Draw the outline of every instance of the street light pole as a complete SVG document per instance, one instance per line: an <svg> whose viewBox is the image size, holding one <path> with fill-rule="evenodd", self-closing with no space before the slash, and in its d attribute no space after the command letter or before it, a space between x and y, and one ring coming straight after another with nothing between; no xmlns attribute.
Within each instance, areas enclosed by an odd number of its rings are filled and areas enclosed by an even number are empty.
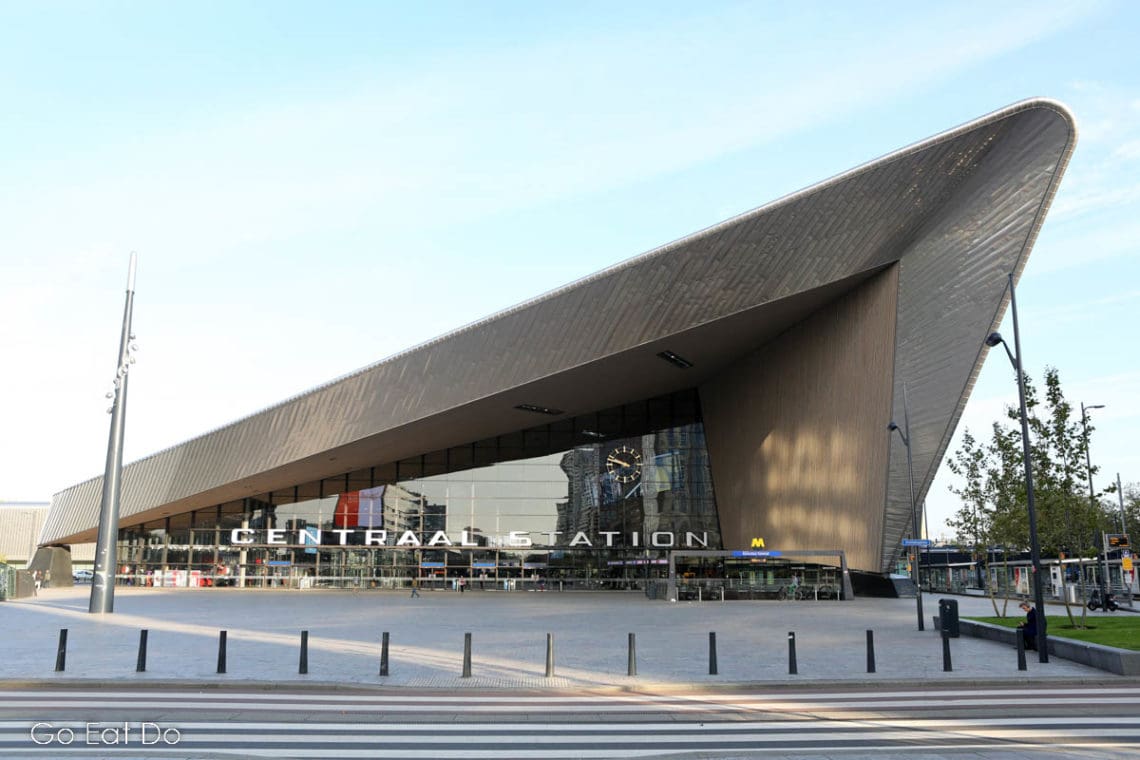
<svg viewBox="0 0 1140 760"><path fill-rule="evenodd" d="M909 415L905 383L903 389L904 422L905 432L893 421L889 423L888 430L898 433L906 449L912 519L912 534L914 539L920 539L920 524L915 496L912 454L910 442ZM919 631L924 631L923 608L921 583L918 561L910 562L912 580L916 589L916 600L917 626ZM914 555L916 560L921 556L919 547L912 547L917 550Z"/></svg>
<svg viewBox="0 0 1140 760"><path fill-rule="evenodd" d="M1035 509L1031 456L1025 388L1013 274L1009 273L1008 277L1015 346L1013 352L999 333L994 332L987 337L985 343L989 348L1002 344L1015 369L1017 376L1026 486L1033 586L1038 639L1039 662L1048 663L1047 630L1040 558L1040 550Z"/></svg>
<svg viewBox="0 0 1140 760"><path fill-rule="evenodd" d="M1117 472L1117 491L1120 510L1121 530L1122 534L1127 535L1126 515L1120 474ZM1131 581L1125 584L1127 604L1131 608L1133 603L1132 586ZM1122 580L1124 579L1123 562L1122 563Z"/></svg>
<svg viewBox="0 0 1140 760"><path fill-rule="evenodd" d="M1088 426L1088 411L1105 408L1103 404L1087 405L1081 402L1081 419L1086 458L1087 476L1088 480L1090 509L1095 511L1096 505L1091 466L1090 442ZM1106 600L1108 568L1108 550L1107 541L1103 541L1104 537L1102 532L1103 551L1104 555L1103 572L1099 586L1102 600Z"/></svg>
<svg viewBox="0 0 1140 760"><path fill-rule="evenodd" d="M113 613L117 560L116 552L119 517L125 413L129 366L134 360L131 354L133 350L131 324L133 307L136 255L132 252L130 258L128 281L117 368L113 391L108 394L113 400L110 410L111 421L100 511L92 587L89 605L89 613Z"/></svg>

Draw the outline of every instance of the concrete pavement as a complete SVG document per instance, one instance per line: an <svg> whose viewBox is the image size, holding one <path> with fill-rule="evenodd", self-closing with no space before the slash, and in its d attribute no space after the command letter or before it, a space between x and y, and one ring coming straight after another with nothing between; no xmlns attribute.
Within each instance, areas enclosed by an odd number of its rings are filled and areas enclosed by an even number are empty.
<svg viewBox="0 0 1140 760"><path fill-rule="evenodd" d="M417 600L395 591L183 589L117 589L114 613L102 616L87 613L89 587L46 589L36 598L0 603L0 630L6 656L0 660L0 680L64 681L90 679L122 684L189 680L210 683L309 683L427 688L675 688L729 683L948 682L1039 679L1112 680L1119 677L1057 658L1043 665L1030 653L1027 671L1017 671L1015 650L1007 646L965 637L951 640L952 672L944 672L941 640L930 621L938 607L938 596L925 597L926 632L917 631L914 599L860 598L850 602L795 601L672 603L649 600L641 593L467 592L426 591ZM962 616L993 614L987 599L957 597ZM59 629L69 630L66 671L54 672ZM135 673L140 628L149 630L147 672ZM473 633L472 678L461 678L464 632ZM390 632L390 676L379 677L381 632ZM309 630L308 675L298 675L300 631ZM216 674L219 630L227 630L227 673ZM554 635L555 677L545 678L546 633ZM627 676L628 635L636 633L637 676ZM709 631L717 633L718 675L709 675ZM874 630L876 673L867 674L866 633ZM795 632L798 675L789 674L788 632Z"/></svg>

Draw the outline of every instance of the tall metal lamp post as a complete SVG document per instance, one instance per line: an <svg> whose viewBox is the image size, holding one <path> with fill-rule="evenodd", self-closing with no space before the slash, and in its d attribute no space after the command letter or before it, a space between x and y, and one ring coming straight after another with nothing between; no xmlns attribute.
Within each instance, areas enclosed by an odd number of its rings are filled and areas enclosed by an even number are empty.
<svg viewBox="0 0 1140 760"><path fill-rule="evenodd" d="M1015 346L1013 352L998 331L991 333L984 342L987 347L1003 346L1017 374L1026 486L1035 611L1038 634L1039 662L1048 663L1047 625L1043 592L1039 542L1035 509L1031 454L1024 377L1022 362L1013 274L1009 273L1008 277Z"/></svg>
<svg viewBox="0 0 1140 760"><path fill-rule="evenodd" d="M1123 492L1120 475L1118 472L1116 481L1120 512L1121 529L1121 533L1127 535L1128 531L1127 526ZM1132 585L1130 581L1125 583L1127 604L1131 609L1133 605ZM1122 565L1122 580L1124 579L1123 574L1123 562Z"/></svg>
<svg viewBox="0 0 1140 760"><path fill-rule="evenodd" d="M115 580L117 565L116 555L121 485L122 458L128 371L134 359L131 354L135 347L132 343L131 321L133 305L136 255L131 252L125 305L114 390L107 395L112 399L110 429L100 511L92 588L89 605L89 613L113 613Z"/></svg>
<svg viewBox="0 0 1140 760"><path fill-rule="evenodd" d="M1095 510L1095 492L1092 479L1090 445L1088 425L1088 412L1094 409L1104 409L1104 404L1086 405L1081 402L1081 421L1086 453L1086 462L1089 492L1089 498L1090 508ZM1107 591L1108 557L1108 547L1107 542L1103 548L1104 554L1104 571L1099 585L1103 600Z"/></svg>
<svg viewBox="0 0 1140 760"><path fill-rule="evenodd" d="M912 526L913 536L916 540L920 538L920 524L915 495L912 454L910 442L909 415L907 407L905 387L904 385L904 424L905 430L900 428L895 421L889 423L888 430L898 433L906 449L912 517ZM917 627L919 631L924 631L923 610L921 580L919 574L919 562L911 562L911 574L916 590ZM917 551L915 555L916 560L921 556Z"/></svg>

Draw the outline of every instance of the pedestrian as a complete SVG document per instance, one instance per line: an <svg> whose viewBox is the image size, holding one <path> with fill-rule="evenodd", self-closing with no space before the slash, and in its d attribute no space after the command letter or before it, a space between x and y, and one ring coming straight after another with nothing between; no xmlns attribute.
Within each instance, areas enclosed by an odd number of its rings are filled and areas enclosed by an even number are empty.
<svg viewBox="0 0 1140 760"><path fill-rule="evenodd" d="M1036 610L1027 603L1023 601L1020 605L1021 610L1026 613L1026 620L1018 625L1019 635L1023 638L1025 650L1037 650L1037 625Z"/></svg>
<svg viewBox="0 0 1140 760"><path fill-rule="evenodd" d="M38 596L38 592L41 587L42 583L42 575L41 571L36 570L33 574L34 585L33 588L33 596Z"/></svg>
<svg viewBox="0 0 1140 760"><path fill-rule="evenodd" d="M461 594L465 592L466 582L466 578L461 576L457 580L459 591Z"/></svg>
<svg viewBox="0 0 1140 760"><path fill-rule="evenodd" d="M418 577L412 577L411 582L411 593L410 598L416 598L420 596L418 588L419 584L419 580Z"/></svg>

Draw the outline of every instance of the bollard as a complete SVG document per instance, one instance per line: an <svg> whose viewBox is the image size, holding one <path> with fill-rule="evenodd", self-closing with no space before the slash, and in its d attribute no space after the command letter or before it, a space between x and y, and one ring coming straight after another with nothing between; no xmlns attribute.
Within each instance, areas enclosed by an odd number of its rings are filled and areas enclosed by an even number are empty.
<svg viewBox="0 0 1140 760"><path fill-rule="evenodd" d="M943 629L942 634L943 672L952 672L952 667L950 647L949 638L946 631Z"/></svg>
<svg viewBox="0 0 1140 760"><path fill-rule="evenodd" d="M716 636L716 632L709 632L709 675L718 675L717 657Z"/></svg>
<svg viewBox="0 0 1140 760"><path fill-rule="evenodd" d="M389 675L389 632L386 631L382 633L382 644L380 664L379 676L385 677Z"/></svg>
<svg viewBox="0 0 1140 760"><path fill-rule="evenodd" d="M148 630L144 629L140 631L140 634L136 668L136 672L146 672Z"/></svg>
<svg viewBox="0 0 1140 760"><path fill-rule="evenodd" d="M467 678L471 677L471 640L472 634L470 632L465 633L464 648L462 677Z"/></svg>
<svg viewBox="0 0 1140 760"><path fill-rule="evenodd" d="M60 629L57 651L57 655L55 669L56 673L65 671L66 652L68 629Z"/></svg>
<svg viewBox="0 0 1140 760"><path fill-rule="evenodd" d="M1027 670L1026 656L1025 651L1025 640L1021 629L1016 629L1017 659L1018 670L1023 671Z"/></svg>
<svg viewBox="0 0 1140 760"><path fill-rule="evenodd" d="M217 673L222 674L226 673L226 653L227 631L221 630L219 636L219 640L217 664Z"/></svg>
<svg viewBox="0 0 1140 760"><path fill-rule="evenodd" d="M873 631L869 629L866 632L867 662L867 673L876 673L876 667L874 649Z"/></svg>
<svg viewBox="0 0 1140 760"><path fill-rule="evenodd" d="M798 674L796 653L795 632L789 632L788 635L789 657L789 674Z"/></svg>
<svg viewBox="0 0 1140 760"><path fill-rule="evenodd" d="M308 674L308 631L304 629L301 633L301 640L299 666L298 674Z"/></svg>
<svg viewBox="0 0 1140 760"><path fill-rule="evenodd" d="M546 668L545 677L552 677L554 674L554 652L553 635L549 632L546 639L547 643L546 656Z"/></svg>
<svg viewBox="0 0 1140 760"><path fill-rule="evenodd" d="M628 657L627 676L637 676L636 653L636 640L635 633L628 633Z"/></svg>

